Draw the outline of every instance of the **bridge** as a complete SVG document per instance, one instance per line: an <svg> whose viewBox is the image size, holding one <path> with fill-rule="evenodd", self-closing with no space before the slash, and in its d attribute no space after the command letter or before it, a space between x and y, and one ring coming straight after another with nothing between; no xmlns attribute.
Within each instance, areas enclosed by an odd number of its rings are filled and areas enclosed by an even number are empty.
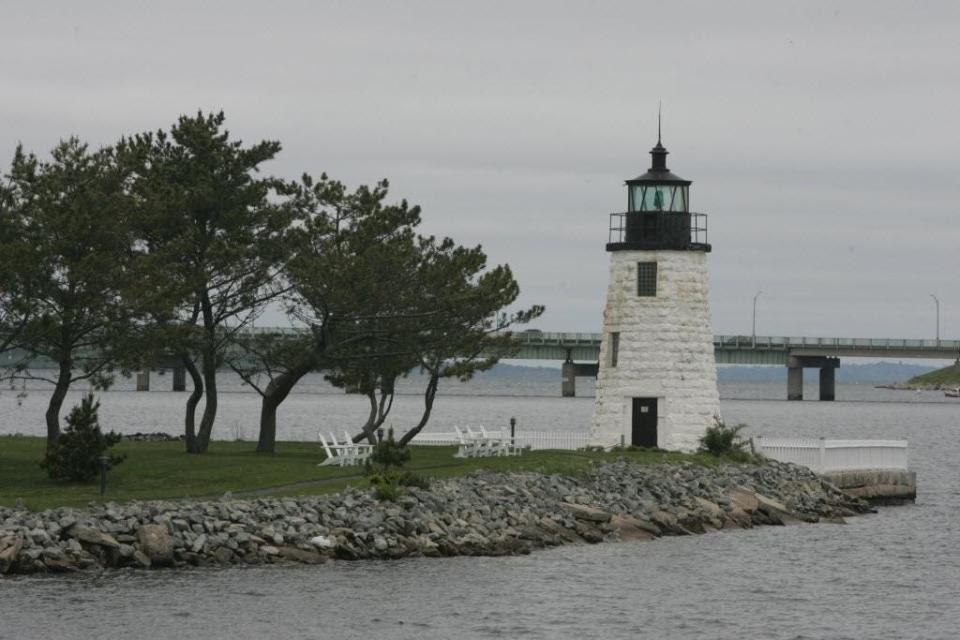
<svg viewBox="0 0 960 640"><path fill-rule="evenodd" d="M717 364L774 365L786 366L788 370L787 395L789 400L801 400L803 396L803 368L816 368L820 370L819 400L833 400L835 396L835 369L839 366L841 357L887 358L960 359L960 340L788 337L716 335L713 340ZM593 377L597 376L601 333L545 332L536 329L516 333L521 348L511 359L558 360L563 362L561 370L561 394L566 397L575 396L575 381L577 377ZM303 329L287 327L256 327L256 333L296 335ZM185 371L174 368L173 390L185 390ZM138 389L149 389L149 371L138 374ZM0 355L0 366L13 363L15 354ZM33 365L37 368L52 368L54 363L39 359Z"/></svg>
<svg viewBox="0 0 960 640"><path fill-rule="evenodd" d="M803 400L803 368L818 368L820 372L820 400L831 400L835 399L835 371L842 357L889 358L960 359L960 340L788 337L716 335L713 340L717 364L782 365L788 368L788 400ZM563 333L529 330L517 334L522 346L514 357L520 359L539 359L562 360L562 396L575 396L575 378L597 376L601 333Z"/></svg>
<svg viewBox="0 0 960 640"><path fill-rule="evenodd" d="M844 338L790 337L716 335L713 339L717 364L787 365L790 356L855 357L869 357L941 359L956 359L960 353L960 340ZM518 359L574 360L598 361L601 333L544 332L529 330L515 334L522 346L519 352L512 357Z"/></svg>

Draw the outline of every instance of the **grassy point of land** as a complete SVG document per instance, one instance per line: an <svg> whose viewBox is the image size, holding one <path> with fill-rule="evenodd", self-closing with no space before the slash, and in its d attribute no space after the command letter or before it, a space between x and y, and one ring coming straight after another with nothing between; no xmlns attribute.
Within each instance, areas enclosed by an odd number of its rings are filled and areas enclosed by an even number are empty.
<svg viewBox="0 0 960 640"><path fill-rule="evenodd" d="M236 497L281 496L332 493L350 485L367 486L360 467L317 467L324 457L320 444L301 442L278 443L278 453L271 455L255 454L252 442L214 442L206 455L186 455L181 442L124 442L117 445L112 451L127 454L127 459L109 473L106 501L119 502L166 499L217 498L229 490ZM503 471L533 471L571 475L582 474L597 462L618 460L621 455L632 461L643 464L686 461L701 465L718 464L718 458L705 454L685 454L656 451L633 451L609 453L577 451L528 451L523 456L468 459L454 459L455 447L412 447L412 457L406 468L422 475L435 478L458 476L480 469ZM28 509L40 510L62 506L84 506L93 501L100 501L97 484L66 484L50 480L39 466L46 440L38 437L0 436L0 506L13 506L19 497Z"/></svg>
<svg viewBox="0 0 960 640"><path fill-rule="evenodd" d="M960 361L949 366L911 378L907 384L911 386L920 386L937 388L950 387L952 388L960 386Z"/></svg>

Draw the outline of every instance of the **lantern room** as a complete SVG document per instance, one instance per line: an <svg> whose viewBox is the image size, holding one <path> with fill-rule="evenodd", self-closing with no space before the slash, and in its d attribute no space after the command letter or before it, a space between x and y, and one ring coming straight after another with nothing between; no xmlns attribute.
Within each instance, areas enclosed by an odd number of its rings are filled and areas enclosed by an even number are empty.
<svg viewBox="0 0 960 640"><path fill-rule="evenodd" d="M652 161L651 168L642 175L626 182L628 189L628 212L646 212L661 211L682 213L689 211L689 188L691 181L685 180L669 171L666 166L666 157L668 153L658 138L657 144L651 151Z"/></svg>
<svg viewBox="0 0 960 640"><path fill-rule="evenodd" d="M659 136L656 145L651 151L651 166L647 172L626 182L628 195L627 212L610 214L610 232L607 247L607 251L668 249L675 250L711 251L707 238L707 222L705 214L691 212L689 187L693 183L672 173L666 166L667 151Z"/></svg>

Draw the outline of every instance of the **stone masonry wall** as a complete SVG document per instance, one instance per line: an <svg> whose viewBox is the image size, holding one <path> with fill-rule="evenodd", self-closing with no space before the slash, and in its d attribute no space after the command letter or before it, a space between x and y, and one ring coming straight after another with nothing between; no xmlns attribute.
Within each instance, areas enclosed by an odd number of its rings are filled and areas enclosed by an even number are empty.
<svg viewBox="0 0 960 640"><path fill-rule="evenodd" d="M707 255L698 251L617 251L611 253L609 285L605 310L592 432L593 442L600 445L618 444L622 434L627 444L631 441L632 397L658 397L658 446L664 449L690 451L697 447L699 438L719 414L719 401L708 297ZM637 296L637 262L657 261L657 297ZM610 367L610 332L620 332L617 367Z"/></svg>

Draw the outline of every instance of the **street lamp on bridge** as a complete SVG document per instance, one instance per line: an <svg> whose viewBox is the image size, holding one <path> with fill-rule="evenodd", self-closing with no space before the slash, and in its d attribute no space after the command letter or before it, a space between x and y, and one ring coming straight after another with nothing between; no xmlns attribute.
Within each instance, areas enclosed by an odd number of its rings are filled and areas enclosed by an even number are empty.
<svg viewBox="0 0 960 640"><path fill-rule="evenodd" d="M936 341L938 347L940 344L940 304L937 296L931 293L930 296L934 299L936 306Z"/></svg>
<svg viewBox="0 0 960 640"><path fill-rule="evenodd" d="M753 346L755 346L756 338L756 317L757 299L761 294L763 290L758 290L753 298L753 311L752 334L752 338Z"/></svg>

